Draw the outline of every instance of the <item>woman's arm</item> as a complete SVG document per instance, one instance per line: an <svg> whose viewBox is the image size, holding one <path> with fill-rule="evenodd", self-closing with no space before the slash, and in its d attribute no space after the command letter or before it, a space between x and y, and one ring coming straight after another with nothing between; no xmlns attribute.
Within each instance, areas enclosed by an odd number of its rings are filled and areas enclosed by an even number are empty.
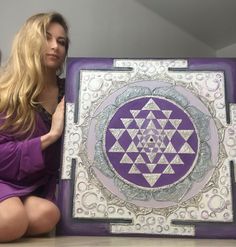
<svg viewBox="0 0 236 247"><path fill-rule="evenodd" d="M53 143L59 139L63 131L64 125L64 98L63 98L58 105L52 117L52 122L50 131L46 134L42 136L41 137L41 146L42 150L43 150Z"/></svg>
<svg viewBox="0 0 236 247"><path fill-rule="evenodd" d="M52 122L50 131L46 134L39 137L34 138L26 140L20 141L15 140L14 137L8 135L3 133L0 134L0 178L5 180L10 179L14 179L19 180L45 168L43 152L41 152L58 139L59 139L62 133L64 125L64 98L58 105L52 117Z"/></svg>
<svg viewBox="0 0 236 247"><path fill-rule="evenodd" d="M1 133L0 138L0 178L6 180L11 179L20 180L26 176L31 174L44 168L44 159L41 147L40 137L22 141L17 141L11 137L8 136Z"/></svg>

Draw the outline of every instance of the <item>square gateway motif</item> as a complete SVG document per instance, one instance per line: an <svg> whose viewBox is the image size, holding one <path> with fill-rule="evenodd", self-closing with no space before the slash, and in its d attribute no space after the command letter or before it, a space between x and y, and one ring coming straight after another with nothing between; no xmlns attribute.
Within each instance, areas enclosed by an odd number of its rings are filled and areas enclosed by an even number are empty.
<svg viewBox="0 0 236 247"><path fill-rule="evenodd" d="M236 59L224 59L218 58L206 59L122 59L100 58L68 58L66 85L66 118L58 199L62 217L57 230L57 235L93 235L166 236L214 238L236 238L235 203L236 117L236 93L235 89L236 71Z"/></svg>

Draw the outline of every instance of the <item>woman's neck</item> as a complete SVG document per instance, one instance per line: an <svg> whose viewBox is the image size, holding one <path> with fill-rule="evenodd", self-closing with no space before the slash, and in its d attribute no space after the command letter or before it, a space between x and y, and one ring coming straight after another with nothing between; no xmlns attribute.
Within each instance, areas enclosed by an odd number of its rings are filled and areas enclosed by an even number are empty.
<svg viewBox="0 0 236 247"><path fill-rule="evenodd" d="M53 72L49 73L49 71L45 76L45 86L46 88L51 87L55 87L56 84L57 86L57 76L55 72L51 73Z"/></svg>
<svg viewBox="0 0 236 247"><path fill-rule="evenodd" d="M48 113L53 114L55 110L58 103L58 98L59 90L57 81L57 77L55 73L47 73L44 78L45 82L45 86L42 91L38 97L38 100L42 106Z"/></svg>

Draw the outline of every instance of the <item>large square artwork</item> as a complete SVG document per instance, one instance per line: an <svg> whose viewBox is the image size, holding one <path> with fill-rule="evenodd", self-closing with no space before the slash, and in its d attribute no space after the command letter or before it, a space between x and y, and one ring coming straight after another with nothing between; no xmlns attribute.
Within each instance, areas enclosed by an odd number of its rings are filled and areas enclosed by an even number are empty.
<svg viewBox="0 0 236 247"><path fill-rule="evenodd" d="M236 59L212 58L208 59L135 59L85 58L69 58L67 65L66 88L66 115L58 201L61 211L62 217L57 229L57 235L108 235L151 236L209 238L236 238L236 187L235 174L236 144Z"/></svg>

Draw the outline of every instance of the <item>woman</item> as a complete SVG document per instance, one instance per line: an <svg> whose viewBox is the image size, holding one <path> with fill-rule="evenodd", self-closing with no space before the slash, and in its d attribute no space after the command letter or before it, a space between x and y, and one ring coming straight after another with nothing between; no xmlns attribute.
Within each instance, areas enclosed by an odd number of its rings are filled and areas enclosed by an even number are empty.
<svg viewBox="0 0 236 247"><path fill-rule="evenodd" d="M64 81L58 77L67 54L69 42L68 35L68 27L62 15L53 12L37 14L29 18L17 34L13 43L12 51L9 60L0 73L0 242L12 241L24 236L33 236L49 232L54 228L60 217L60 212L55 203L55 190L60 160L60 138L64 125Z"/></svg>

